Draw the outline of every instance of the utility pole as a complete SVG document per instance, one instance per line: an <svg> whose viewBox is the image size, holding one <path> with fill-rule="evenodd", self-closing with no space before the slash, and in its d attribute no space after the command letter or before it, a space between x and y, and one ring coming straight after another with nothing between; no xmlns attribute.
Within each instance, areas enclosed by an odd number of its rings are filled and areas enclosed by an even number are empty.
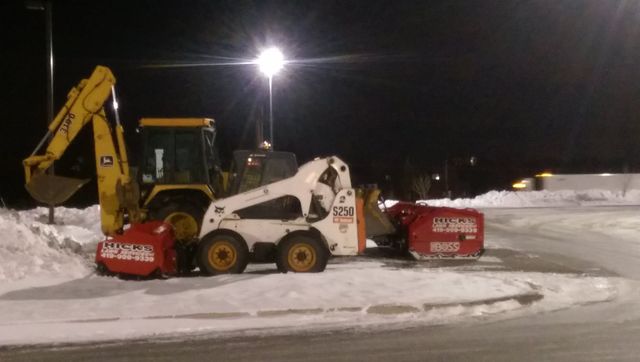
<svg viewBox="0 0 640 362"><path fill-rule="evenodd" d="M44 11L45 19L46 45L47 82L47 126L53 120L54 114L53 106L54 100L54 62L52 24L52 0L43 0L39 1L35 0L27 0L25 3L25 7L29 10L33 10ZM49 224L55 224L55 208L51 204L49 207L49 215L48 220ZM54 175L54 166L52 165L48 171L50 174Z"/></svg>
<svg viewBox="0 0 640 362"><path fill-rule="evenodd" d="M451 197L451 192L449 188L449 161L447 157L444 162L444 175L445 187L446 197L450 199Z"/></svg>
<svg viewBox="0 0 640 362"><path fill-rule="evenodd" d="M262 115L260 117L256 118L256 127L255 131L256 135L256 148L260 148L263 144L264 140L263 130L263 126Z"/></svg>

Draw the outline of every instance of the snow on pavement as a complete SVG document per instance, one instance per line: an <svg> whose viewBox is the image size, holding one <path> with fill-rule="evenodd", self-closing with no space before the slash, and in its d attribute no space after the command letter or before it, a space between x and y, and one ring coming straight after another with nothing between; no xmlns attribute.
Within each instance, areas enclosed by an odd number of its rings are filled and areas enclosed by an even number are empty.
<svg viewBox="0 0 640 362"><path fill-rule="evenodd" d="M10 291L0 296L0 344L57 343L73 341L104 340L188 333L217 332L267 328L311 328L337 324L364 325L407 322L444 323L471 317L479 317L529 308L508 297L538 293L545 298L535 304L536 311L554 310L578 304L608 300L616 294L615 283L608 278L538 273L470 272L422 268L406 269L390 269L377 262L356 262L331 264L323 274L266 274L254 267L255 273L214 277L175 278L169 280L125 281L114 278L91 276L55 285ZM375 312L375 308L391 309L395 306L404 308L398 313ZM492 299L499 301L490 305L472 302Z"/></svg>
<svg viewBox="0 0 640 362"><path fill-rule="evenodd" d="M445 304L503 297L532 292L532 287L524 280L506 280L502 277L492 275L464 274L450 271L405 269L395 270L386 269L378 262L359 262L346 265L330 265L326 273L314 274L284 274L276 273L263 275L257 274L229 275L212 278L181 278L136 282L94 276L51 287L44 287L34 291L16 291L4 294L0 299L0 319L2 324L18 324L32 321L45 322L121 318L126 319L150 317L210 313L245 313L256 316L259 311L273 311L291 309L319 309L358 308L372 305L399 304L420 307L424 304Z"/></svg>

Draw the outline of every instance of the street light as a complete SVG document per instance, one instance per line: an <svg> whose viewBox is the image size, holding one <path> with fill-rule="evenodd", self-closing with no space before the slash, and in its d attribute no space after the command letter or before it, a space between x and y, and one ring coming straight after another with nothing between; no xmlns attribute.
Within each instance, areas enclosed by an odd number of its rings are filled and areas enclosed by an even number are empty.
<svg viewBox="0 0 640 362"><path fill-rule="evenodd" d="M285 61L283 54L277 47L271 47L262 52L256 61L259 69L269 80L269 114L271 147L273 148L274 143L273 128L273 76L279 72L284 67Z"/></svg>
<svg viewBox="0 0 640 362"><path fill-rule="evenodd" d="M53 105L54 101L54 60L53 45L52 22L52 8L53 4L52 0L25 0L25 7L29 10L44 11L45 19L46 43L47 82L47 123L52 122L54 115ZM53 206L49 204L49 211L48 224L55 224L55 210ZM52 175L55 173L53 163L48 170L48 173Z"/></svg>

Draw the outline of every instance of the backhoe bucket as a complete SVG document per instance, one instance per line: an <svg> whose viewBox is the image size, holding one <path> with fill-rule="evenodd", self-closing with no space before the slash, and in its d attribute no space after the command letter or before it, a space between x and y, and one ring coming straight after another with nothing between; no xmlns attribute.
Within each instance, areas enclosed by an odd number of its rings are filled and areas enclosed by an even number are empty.
<svg viewBox="0 0 640 362"><path fill-rule="evenodd" d="M81 188L85 184L90 180L88 179L78 179L61 176L44 174L40 174L32 177L25 187L29 193L35 200L48 205L53 206L61 204L67 200Z"/></svg>
<svg viewBox="0 0 640 362"><path fill-rule="evenodd" d="M365 233L368 238L378 236L394 234L396 230L386 213L381 210L378 204L379 200L380 190L376 188L363 190L365 225Z"/></svg>

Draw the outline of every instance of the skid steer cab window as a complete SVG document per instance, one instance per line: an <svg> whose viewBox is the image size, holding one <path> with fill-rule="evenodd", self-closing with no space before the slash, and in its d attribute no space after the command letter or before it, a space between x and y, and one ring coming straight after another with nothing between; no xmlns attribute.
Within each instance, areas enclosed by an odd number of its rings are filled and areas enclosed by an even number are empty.
<svg viewBox="0 0 640 362"><path fill-rule="evenodd" d="M249 151L241 150L235 152L229 180L230 188L229 195L240 193L253 189L293 176L297 171L297 161L294 154L287 152L263 151Z"/></svg>

